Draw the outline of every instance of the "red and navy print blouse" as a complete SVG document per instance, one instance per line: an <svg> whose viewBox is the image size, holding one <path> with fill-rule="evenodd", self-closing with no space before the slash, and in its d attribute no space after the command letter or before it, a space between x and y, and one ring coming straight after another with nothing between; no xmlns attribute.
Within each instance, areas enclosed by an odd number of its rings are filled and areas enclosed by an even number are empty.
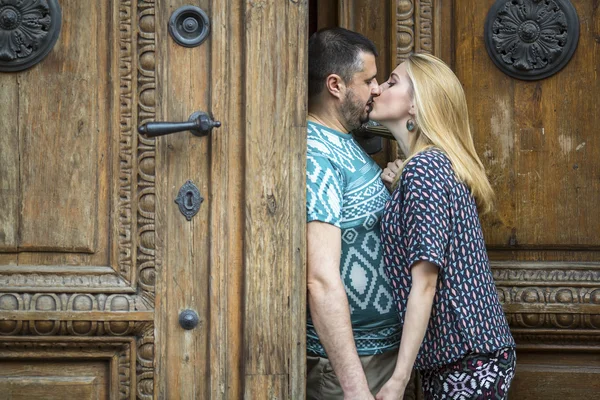
<svg viewBox="0 0 600 400"><path fill-rule="evenodd" d="M414 366L419 369L432 369L455 361L470 353L492 353L500 348L515 347L496 289L491 272L475 201L468 188L455 177L449 158L439 149L429 149L415 156L405 167L402 173L401 182L386 205L381 223L386 273L391 282L401 325L404 324L407 303L412 281L410 267L419 260L426 260L439 266L438 282L429 324Z"/></svg>

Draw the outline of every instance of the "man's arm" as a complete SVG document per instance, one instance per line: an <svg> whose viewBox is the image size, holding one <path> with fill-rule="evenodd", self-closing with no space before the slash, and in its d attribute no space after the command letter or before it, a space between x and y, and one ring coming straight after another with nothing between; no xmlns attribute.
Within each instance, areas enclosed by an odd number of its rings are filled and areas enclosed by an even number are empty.
<svg viewBox="0 0 600 400"><path fill-rule="evenodd" d="M352 330L348 300L340 273L341 243L341 230L337 227L327 223L314 221L307 224L307 239L308 255L307 276L308 298L312 320L320 340L324 347L334 370L344 392L346 399L372 399L367 382L356 348Z"/></svg>

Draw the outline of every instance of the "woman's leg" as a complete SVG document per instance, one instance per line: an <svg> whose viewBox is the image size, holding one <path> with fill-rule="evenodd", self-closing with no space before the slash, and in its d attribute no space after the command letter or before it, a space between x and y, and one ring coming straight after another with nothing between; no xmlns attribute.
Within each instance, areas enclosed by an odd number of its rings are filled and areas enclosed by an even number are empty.
<svg viewBox="0 0 600 400"><path fill-rule="evenodd" d="M516 356L514 349L508 348L489 354L471 354L458 361L435 370L422 371L421 376L423 392L427 400L507 400L507 393L514 375Z"/></svg>

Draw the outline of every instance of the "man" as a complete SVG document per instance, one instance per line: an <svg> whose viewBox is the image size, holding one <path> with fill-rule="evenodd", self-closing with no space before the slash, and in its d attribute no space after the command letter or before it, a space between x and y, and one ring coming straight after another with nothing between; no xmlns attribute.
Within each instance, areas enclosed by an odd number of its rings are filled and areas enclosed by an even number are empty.
<svg viewBox="0 0 600 400"><path fill-rule="evenodd" d="M349 132L368 121L372 100L381 93L376 78L376 49L373 43L362 35L340 28L318 31L309 39L309 106L307 166L307 223L308 269L307 274L309 313L307 328L307 399L370 399L389 378L394 369L400 335L390 288L383 271L382 248L380 241L380 217L389 195L380 178L381 169L358 145Z"/></svg>

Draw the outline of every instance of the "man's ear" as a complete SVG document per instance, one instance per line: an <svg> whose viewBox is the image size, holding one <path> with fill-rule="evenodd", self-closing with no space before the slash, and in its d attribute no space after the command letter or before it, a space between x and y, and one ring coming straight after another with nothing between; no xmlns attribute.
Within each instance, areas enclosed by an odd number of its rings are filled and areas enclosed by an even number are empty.
<svg viewBox="0 0 600 400"><path fill-rule="evenodd" d="M340 76L336 74L330 74L326 79L326 90L333 96L337 98L341 99L346 88L346 86L344 82Z"/></svg>

